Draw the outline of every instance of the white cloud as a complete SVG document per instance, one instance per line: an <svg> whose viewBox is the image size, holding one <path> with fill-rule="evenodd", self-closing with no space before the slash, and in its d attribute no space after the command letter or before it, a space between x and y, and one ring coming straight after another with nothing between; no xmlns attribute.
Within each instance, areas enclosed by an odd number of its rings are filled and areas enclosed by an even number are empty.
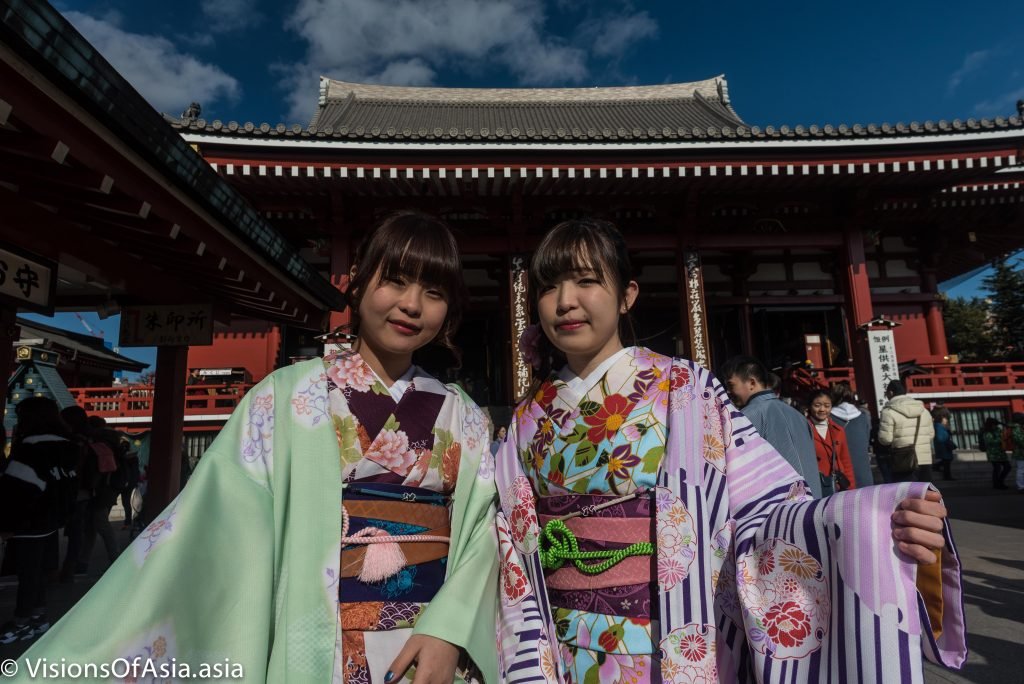
<svg viewBox="0 0 1024 684"><path fill-rule="evenodd" d="M546 30L543 0L382 0L370 3L363 0L300 0L285 25L308 43L305 58L301 63L275 66L275 73L283 74L282 83L289 91L290 120L307 120L316 104L316 78L321 74L345 80L411 85L430 85L440 70L446 68L469 72L478 71L481 64L505 70L522 85L579 84L588 77L588 49ZM624 31L601 25L608 47L594 48L591 53L605 58L612 53L612 43L624 49L630 41L653 34L653 20L643 11L628 20Z"/></svg>
<svg viewBox="0 0 1024 684"><path fill-rule="evenodd" d="M591 44L593 54L602 57L613 57L621 54L638 41L656 35L658 27L656 22L645 10L634 14L625 13L608 15L597 19L590 19L580 26L580 38Z"/></svg>
<svg viewBox="0 0 1024 684"><path fill-rule="evenodd" d="M1008 117L1017 115L1016 103L1020 100L1024 100L1024 86L1016 89L1008 91L997 97L977 103L974 107L974 112L978 115L984 117L994 117L999 116Z"/></svg>
<svg viewBox="0 0 1024 684"><path fill-rule="evenodd" d="M215 65L202 62L192 55L180 52L172 42L160 36L131 33L120 28L116 17L101 20L80 12L68 11L63 14L83 35L157 110L173 114L180 113L190 102L197 101L206 106L218 101L235 99L241 94L238 81Z"/></svg>
<svg viewBox="0 0 1024 684"><path fill-rule="evenodd" d="M986 49L969 53L965 58L961 66L951 74L947 84L947 94L951 95L971 73L978 71L995 53L994 49Z"/></svg>

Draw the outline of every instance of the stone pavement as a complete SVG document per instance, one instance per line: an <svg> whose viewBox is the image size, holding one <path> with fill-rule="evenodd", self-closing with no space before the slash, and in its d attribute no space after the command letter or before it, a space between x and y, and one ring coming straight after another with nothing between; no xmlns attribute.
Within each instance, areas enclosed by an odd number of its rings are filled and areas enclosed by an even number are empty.
<svg viewBox="0 0 1024 684"><path fill-rule="evenodd" d="M954 481L936 483L942 492L952 520L952 529L963 566L962 574L969 654L968 661L961 671L951 671L929 664L925 666L927 683L1024 684L1024 495L1017 494L1013 486L1013 471L1008 479L1010 490L995 490L991 488L989 463L981 461L958 462L953 466Z"/></svg>
<svg viewBox="0 0 1024 684"><path fill-rule="evenodd" d="M964 600L968 626L970 655L963 670L953 672L926 663L926 681L930 684L1001 684L1024 683L1024 497L1012 488L1013 472L1008 480L1012 489L996 491L991 488L989 465L979 452L961 453L953 467L954 481L938 483L951 514L953 530L963 565ZM71 608L99 577L105 565L101 542L96 541L90 576L77 578L75 584L52 584L49 595L51 616L55 619ZM0 621L6 621L13 610L15 594L14 578L0 578ZM0 660L20 655L32 643L27 641L0 647ZM120 531L120 522L113 522L123 547L128 541L127 531Z"/></svg>

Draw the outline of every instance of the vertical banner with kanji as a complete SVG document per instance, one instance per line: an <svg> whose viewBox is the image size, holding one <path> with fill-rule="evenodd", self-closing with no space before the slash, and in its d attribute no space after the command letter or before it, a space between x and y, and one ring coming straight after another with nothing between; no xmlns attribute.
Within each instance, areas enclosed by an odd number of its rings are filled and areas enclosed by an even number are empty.
<svg viewBox="0 0 1024 684"><path fill-rule="evenodd" d="M877 408L879 413L887 401L885 395L887 387L890 381L899 379L899 373L893 334L893 330L868 330L868 336L869 348Z"/></svg>
<svg viewBox="0 0 1024 684"><path fill-rule="evenodd" d="M528 277L525 256L516 255L511 257L509 273L510 291L511 336L512 340L511 350L513 403L522 398L529 389L532 381L532 369L523 356L519 341L529 322Z"/></svg>

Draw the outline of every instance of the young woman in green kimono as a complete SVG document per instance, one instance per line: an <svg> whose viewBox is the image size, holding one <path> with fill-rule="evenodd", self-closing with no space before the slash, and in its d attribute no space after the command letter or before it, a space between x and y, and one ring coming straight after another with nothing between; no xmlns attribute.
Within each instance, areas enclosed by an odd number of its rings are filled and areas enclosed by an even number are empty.
<svg viewBox="0 0 1024 684"><path fill-rule="evenodd" d="M96 675L101 679L159 681L221 667L223 675L243 675L246 682L392 682L404 679L429 684L467 679L497 680L495 640L496 553L493 467L486 454L490 435L482 412L455 385L444 385L411 363L414 352L432 342L450 347L465 297L456 240L442 222L420 214L402 213L387 219L358 252L348 293L357 337L350 350L279 369L251 390L208 450L186 489L135 541L89 593L22 659L22 675L41 657L49 663L138 663L135 670Z"/></svg>

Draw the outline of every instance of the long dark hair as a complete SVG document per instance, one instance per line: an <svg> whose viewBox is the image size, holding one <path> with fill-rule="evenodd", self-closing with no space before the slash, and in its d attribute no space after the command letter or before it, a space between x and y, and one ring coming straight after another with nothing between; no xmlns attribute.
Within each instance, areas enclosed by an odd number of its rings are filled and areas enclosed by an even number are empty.
<svg viewBox="0 0 1024 684"><path fill-rule="evenodd" d="M352 316L349 329L358 336L359 320L358 312L362 298L378 274L381 280L399 277L430 285L443 293L448 305L445 321L433 342L450 351L459 360L460 354L454 343L454 336L461 322L467 299L458 245L448 225L439 218L418 211L403 211L390 215L364 239L357 251L354 262L356 270L345 294Z"/></svg>
<svg viewBox="0 0 1024 684"><path fill-rule="evenodd" d="M567 220L555 226L545 235L532 257L529 270L529 284L535 313L542 289L569 273L590 270L604 284L620 294L620 298L624 300L627 286L633 279L633 270L624 238L615 225L608 221L590 218ZM555 368L565 363L565 356L541 333L539 343L541 367L535 370L534 381L528 394L534 394ZM637 344L632 315L628 312L619 318L619 336L625 346Z"/></svg>

